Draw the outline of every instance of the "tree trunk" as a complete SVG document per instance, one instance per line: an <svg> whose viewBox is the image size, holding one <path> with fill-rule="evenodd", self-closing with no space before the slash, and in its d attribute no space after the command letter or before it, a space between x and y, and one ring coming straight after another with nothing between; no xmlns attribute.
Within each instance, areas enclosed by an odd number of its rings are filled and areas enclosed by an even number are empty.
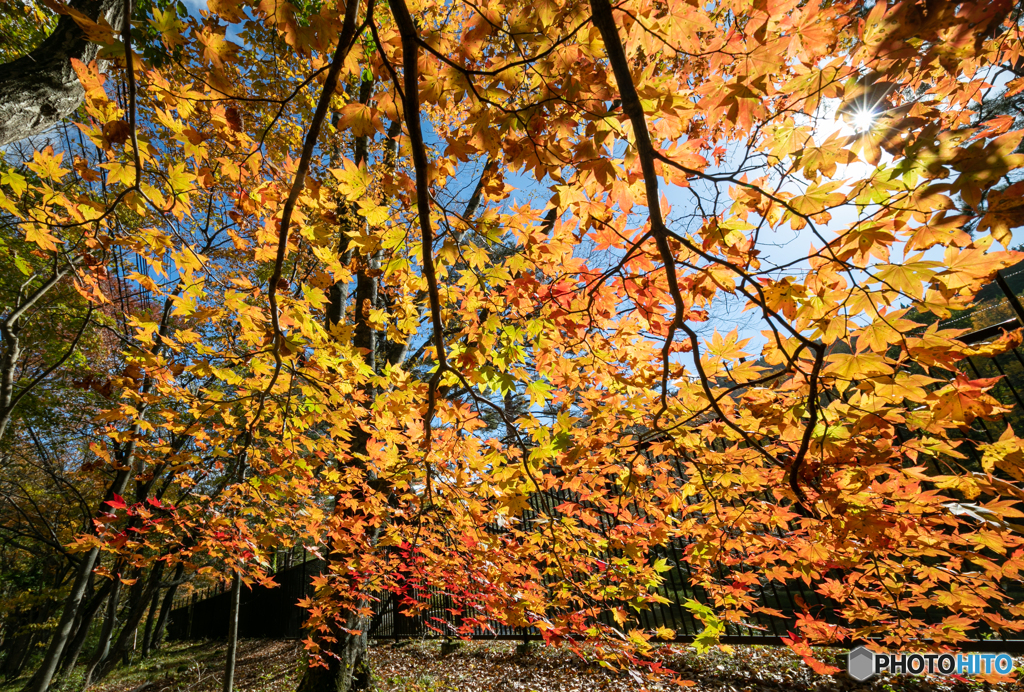
<svg viewBox="0 0 1024 692"><path fill-rule="evenodd" d="M12 641L5 642L8 653L4 660L2 668L0 671L5 679L10 680L16 678L22 671L26 662L35 634L31 632L25 632L10 638Z"/></svg>
<svg viewBox="0 0 1024 692"><path fill-rule="evenodd" d="M99 555L99 548L93 548L83 556L75 581L65 603L61 619L51 639L50 645L39 668L26 688L26 692L45 692L48 688L69 637L90 577Z"/></svg>
<svg viewBox="0 0 1024 692"><path fill-rule="evenodd" d="M232 692L233 688L237 648L241 581L239 572L236 570L233 575L230 596L231 600L229 616L229 625L225 674L223 685L223 692Z"/></svg>
<svg viewBox="0 0 1024 692"><path fill-rule="evenodd" d="M92 683L94 675L102 663L106 660L109 653L112 635L116 620L118 605L120 599L121 583L120 579L116 576L118 570L115 570L114 582L107 606L106 614L100 635L100 639L91 660L84 679L83 688L87 688Z"/></svg>
<svg viewBox="0 0 1024 692"><path fill-rule="evenodd" d="M352 635L338 628L335 632L336 642L331 645L333 655L327 659L327 667L318 666L308 668L298 688L298 692L346 692L371 689L371 670L368 657L367 636L365 630L359 635ZM350 618L347 625L350 630L366 625L365 618Z"/></svg>
<svg viewBox="0 0 1024 692"><path fill-rule="evenodd" d="M154 650L158 649L169 618L169 614L173 607L173 602L177 587L183 576L185 567L183 563L179 563L175 570L171 583L164 596L156 626L150 646Z"/></svg>
<svg viewBox="0 0 1024 692"><path fill-rule="evenodd" d="M160 603L160 592L159 583L153 591L146 617L141 656L143 660L148 657L151 647L153 628Z"/></svg>
<svg viewBox="0 0 1024 692"><path fill-rule="evenodd" d="M79 608L74 621L71 633L69 635L71 643L65 647L64 652L62 653L58 667L58 675L59 677L62 665L74 643L79 639L82 632L87 631L89 623L85 622L86 611L90 608L89 607L96 599L94 584L94 578L95 574L90 576L85 595L83 595L83 599L87 599L87 606Z"/></svg>
<svg viewBox="0 0 1024 692"><path fill-rule="evenodd" d="M154 591L158 589L165 562L158 561L151 570L149 577L145 582L144 588L137 592L133 589L132 598L129 604L128 614L118 637L107 656L100 663L94 679L89 682L97 682L105 677L116 667L117 663L128 651L129 642L136 632L148 605L152 599Z"/></svg>
<svg viewBox="0 0 1024 692"><path fill-rule="evenodd" d="M56 630L51 638L49 647L36 673L26 688L24 692L45 692L48 688L69 638L91 575L99 556L99 548L93 548L83 556L78 568L75 581L65 603L61 619ZM101 508L116 495L123 493L129 477L129 471L122 470L118 472L104 500L100 505ZM131 442L120 461L123 467L130 466L134 453L134 442ZM116 601L116 595L111 597Z"/></svg>
<svg viewBox="0 0 1024 692"><path fill-rule="evenodd" d="M0 67L0 147L44 131L76 111L84 99L84 90L70 61L75 57L87 65L96 59L100 46L89 42L81 28L69 15L63 15L59 20L53 33L30 53ZM95 21L105 19L116 31L121 27L124 5L123 0L75 0L70 6Z"/></svg>
<svg viewBox="0 0 1024 692"><path fill-rule="evenodd" d="M97 612L110 593L113 585L112 581L107 580L103 586L92 598L82 611L78 628L71 642L66 648L62 657L57 675L61 677L65 676L74 669L88 635L89 630Z"/></svg>
<svg viewBox="0 0 1024 692"><path fill-rule="evenodd" d="M367 631L371 622L370 618L359 616L357 612L349 612L343 627L336 623L331 628L330 637L320 637L319 643L328 667L318 666L307 668L298 688L298 692L352 692L356 690L368 690L371 686L371 669L369 661ZM365 453L369 435L359 427L355 427L352 450L354 454ZM375 526L366 536L368 550L374 550L380 534L380 526ZM330 572L331 561L334 554L333 545L329 542L326 554L326 573ZM358 604L363 608L367 607L367 602ZM352 635L351 631L359 631L359 635Z"/></svg>
<svg viewBox="0 0 1024 692"><path fill-rule="evenodd" d="M369 662L367 633L371 622L370 618L358 616L358 612L349 612L343 627L336 622L331 629L330 637L321 637L319 643L328 667L318 666L307 668L298 688L298 692L351 692L371 689L371 667ZM370 436L357 426L353 440L353 453L364 453ZM376 525L366 536L368 550L374 550L380 535L381 527ZM329 542L326 554L326 573L330 572L331 560L334 554L333 547ZM363 611L370 604L364 601L358 604ZM358 635L350 634L358 630Z"/></svg>

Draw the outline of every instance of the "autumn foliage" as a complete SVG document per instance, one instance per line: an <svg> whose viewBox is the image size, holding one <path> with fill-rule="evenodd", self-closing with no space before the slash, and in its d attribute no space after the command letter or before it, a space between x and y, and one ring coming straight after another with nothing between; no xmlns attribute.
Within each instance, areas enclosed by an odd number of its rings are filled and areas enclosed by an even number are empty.
<svg viewBox="0 0 1024 692"><path fill-rule="evenodd" d="M200 18L158 1L135 10L131 32L78 18L105 63L74 64L87 95L65 138L4 156L0 197L7 246L18 247L32 291L51 277L93 315L79 348L98 355L84 386L100 402L75 423L86 428L74 483L89 484L92 516L62 539L128 588L155 569L267 579L274 550L300 543L329 560L310 608L308 648L328 666L344 636L359 635L379 594L435 586L463 602L466 627L535 626L548 640L594 640L632 656L673 631L638 627L635 611L665 598L659 546L686 540L685 560L713 608L691 603L711 645L724 626L771 610L757 597L765 583L803 583L835 603L843 625L807 607L792 623L792 645L865 638L956 643L992 630L1012 637L1024 628L1021 600L1009 591L1024 569L1024 537L1015 526L1024 494L1024 443L1011 428L991 443L966 434L977 418L997 419L1008 410L961 361L1015 347L1020 332L970 347L937 321L969 306L976 292L1024 255L1008 249L1024 215L1020 121L983 107L1024 91L1020 10L1008 1L928 2L601 0L318 2L211 0ZM14 406L4 445L28 444ZM14 390L32 383L14 366ZM975 513L953 513L951 503L970 503Z"/></svg>

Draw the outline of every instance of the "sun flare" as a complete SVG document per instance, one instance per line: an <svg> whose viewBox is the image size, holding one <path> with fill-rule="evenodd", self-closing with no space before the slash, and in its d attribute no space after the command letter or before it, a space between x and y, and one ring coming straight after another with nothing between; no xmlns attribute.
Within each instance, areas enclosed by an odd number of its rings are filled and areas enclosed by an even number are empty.
<svg viewBox="0 0 1024 692"><path fill-rule="evenodd" d="M852 112L849 117L849 124L857 133L868 131L873 127L877 115L872 109L863 109Z"/></svg>

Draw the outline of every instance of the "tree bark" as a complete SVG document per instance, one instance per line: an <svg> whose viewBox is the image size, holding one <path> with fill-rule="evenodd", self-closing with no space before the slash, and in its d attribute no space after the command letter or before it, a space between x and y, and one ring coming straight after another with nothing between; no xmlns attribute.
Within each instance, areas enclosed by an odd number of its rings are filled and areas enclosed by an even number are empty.
<svg viewBox="0 0 1024 692"><path fill-rule="evenodd" d="M26 692L45 692L48 688L73 627L88 581L99 555L99 548L93 548L83 556L75 581L65 603L63 614L40 666L26 688Z"/></svg>
<svg viewBox="0 0 1024 692"><path fill-rule="evenodd" d="M143 589L137 593L133 592L125 622L115 643L104 660L100 662L96 676L90 681L95 682L101 680L115 668L119 659L127 653L129 641L137 630L148 605L152 599L154 591L158 589L165 562L158 561L152 569Z"/></svg>
<svg viewBox="0 0 1024 692"><path fill-rule="evenodd" d="M370 689L371 672L368 657L366 631L369 625L369 619L350 612L343 627L336 623L331 629L330 638L322 638L321 645L327 665L307 668L297 692L347 692ZM355 291L353 296L354 328L352 343L355 348L364 352L364 360L371 369L376 369L377 336L367 319L369 309L377 305L376 281L365 269L357 273ZM365 454L370 436L357 425L353 429L352 455ZM328 312L328 328L341 321L344 311L344 304ZM379 528L367 537L371 551L376 542ZM330 571L333 549L329 545L326 569ZM339 289L334 296L335 300L343 300L345 293ZM367 268L374 263L373 258L367 258ZM360 635L353 635L348 631L361 631ZM348 214L343 218L348 222Z"/></svg>
<svg viewBox="0 0 1024 692"><path fill-rule="evenodd" d="M118 605L122 584L117 574L119 570L115 569L115 580L107 606L106 614L101 631L100 637L86 673L83 688L87 688L92 682L95 674L102 663L106 660L110 650L110 645L117 615Z"/></svg>
<svg viewBox="0 0 1024 692"><path fill-rule="evenodd" d="M159 609L160 601L159 583L153 591L146 617L141 656L144 659L148 657L151 647L153 628L156 618L156 614Z"/></svg>
<svg viewBox="0 0 1024 692"><path fill-rule="evenodd" d="M62 656L57 676L63 677L73 670L84 646L90 628L96 614L110 593L114 582L108 580L92 598L81 613L80 622L71 643L66 647Z"/></svg>
<svg viewBox="0 0 1024 692"><path fill-rule="evenodd" d="M356 611L350 611L343 626L337 623L331 628L330 638L322 638L320 643L325 654L324 658L327 665L307 668L296 692L352 692L371 689L371 670L368 653L368 630L370 623L370 618L360 616ZM367 538L371 551L379 538L380 530L378 526L367 534ZM326 568L330 570L330 551ZM366 607L368 603L364 602L359 606ZM357 635L350 633L356 631L361 633Z"/></svg>
<svg viewBox="0 0 1024 692"><path fill-rule="evenodd" d="M366 632L370 620L353 612L347 616L344 627L337 623L332 626L329 637L321 637L320 643L327 666L318 666L307 668L298 688L298 692L347 692L370 689L371 679ZM360 271L357 276L356 289L354 295L354 323L353 346L366 352L364 357L370 367L375 368L376 333L367 323L363 308L373 307L376 299L375 280L367 276L366 271ZM354 455L365 453L369 435L357 425L353 430L352 451ZM326 569L329 574L334 549L329 542L326 558ZM376 544L379 528L367 536L370 549ZM352 635L350 631L360 631L360 635ZM329 325L333 323L329 312Z"/></svg>
<svg viewBox="0 0 1024 692"><path fill-rule="evenodd" d="M164 596L154 634L150 645L152 650L158 649L169 618L169 614L173 607L173 603L176 590L183 576L185 567L184 563L179 563L175 570L171 583Z"/></svg>
<svg viewBox="0 0 1024 692"><path fill-rule="evenodd" d="M327 668L320 666L308 668L298 688L298 692L348 692L354 690L369 690L371 685L371 671L368 658L368 642L365 630L359 635L352 635L339 628L335 628L337 640L332 646L332 656L326 659ZM366 625L365 619L352 616L346 624L349 629L357 629Z"/></svg>
<svg viewBox="0 0 1024 692"><path fill-rule="evenodd" d="M88 64L95 59L101 46L89 42L82 28L68 15L63 15L59 20L53 33L30 53L0 67L0 147L42 132L76 111L84 99L84 90L71 63L72 58ZM70 6L94 22L104 18L116 31L120 28L123 16L123 2L119 0L74 0Z"/></svg>
<svg viewBox="0 0 1024 692"><path fill-rule="evenodd" d="M229 625L225 674L223 685L223 692L232 692L233 688L237 649L241 581L239 573L236 569L233 575L230 596L231 600L229 616Z"/></svg>

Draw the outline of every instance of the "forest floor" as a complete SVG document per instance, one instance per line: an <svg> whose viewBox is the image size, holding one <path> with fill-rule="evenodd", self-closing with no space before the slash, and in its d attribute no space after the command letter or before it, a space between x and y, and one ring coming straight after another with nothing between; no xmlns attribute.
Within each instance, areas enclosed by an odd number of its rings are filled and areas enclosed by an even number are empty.
<svg viewBox="0 0 1024 692"><path fill-rule="evenodd" d="M787 649L776 647L737 646L731 655L717 650L698 655L692 648L665 645L657 649L657 657L681 679L696 683L685 687L667 678L644 680L637 674L612 672L584 661L566 649L537 645L518 656L515 642L471 642L442 657L439 642L418 642L395 646L387 642L370 648L377 692L571 692L667 692L671 690L739 692L957 692L1024 692L1023 661L1016 660L1019 681L992 685L983 682L909 676L874 678L866 683L857 683L844 672L833 675L818 675ZM225 651L223 643L201 643L170 643L148 660L116 670L107 680L90 688L89 692L220 692ZM305 664L300 643L293 641L244 640L240 642L235 687L236 692L291 692L295 690ZM824 660L845 669L845 650L828 650ZM62 692L80 692L80 681L72 677L62 687ZM20 690L25 681L0 686L0 692Z"/></svg>

